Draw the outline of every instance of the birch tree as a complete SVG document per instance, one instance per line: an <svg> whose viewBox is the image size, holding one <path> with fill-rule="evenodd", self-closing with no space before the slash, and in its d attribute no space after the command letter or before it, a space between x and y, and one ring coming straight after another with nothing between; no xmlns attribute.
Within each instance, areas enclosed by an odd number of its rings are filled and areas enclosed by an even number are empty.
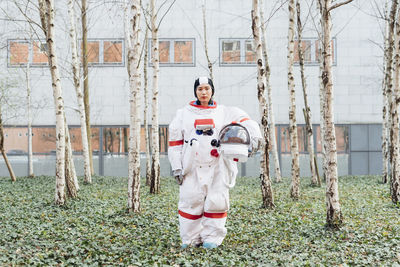
<svg viewBox="0 0 400 267"><path fill-rule="evenodd" d="M130 4L126 6L125 15L125 26L126 24L125 34L127 42L128 52L128 63L127 68L129 77L130 95L130 125L129 148L129 166L128 199L128 210L131 212L140 212L140 139L140 132L141 128L140 121L140 98L141 76L139 65L140 57L140 46L141 46L139 37L140 29L140 4L139 0L131 0L127 2ZM128 12L128 8L130 8L130 12Z"/></svg>
<svg viewBox="0 0 400 267"><path fill-rule="evenodd" d="M399 22L400 16L400 11L398 6L397 9L397 18L395 21L395 36L394 40L395 42L394 65L394 89L392 99L392 103L390 111L391 115L391 129L390 134L392 154L391 169L392 173L391 178L391 198L393 203L398 204L400 203L400 151L399 144L400 146L399 133L399 122L400 124L399 115L400 89L399 75L400 77L400 26Z"/></svg>
<svg viewBox="0 0 400 267"><path fill-rule="evenodd" d="M320 140L321 144L322 162L322 166L324 181L326 181L326 176L327 158L325 146L325 138L324 140L325 132L325 121L324 119L325 101L324 84L322 79L323 75L324 68L322 50L323 46L322 29L322 20L321 16L322 12L322 7L319 0L317 2L317 9L320 16L320 23L318 23L316 27L319 38L318 39L318 51L319 73L318 77L319 83L319 89L320 111Z"/></svg>
<svg viewBox="0 0 400 267"><path fill-rule="evenodd" d="M321 186L321 182L317 173L317 169L316 160L314 152L314 148L313 131L311 121L311 110L308 104L307 89L307 83L304 71L304 57L302 43L302 34L303 28L301 20L301 12L300 1L296 0L297 25L297 42L298 54L300 70L302 87L303 91L304 107L303 111L306 124L306 129L308 144L309 159L310 163L311 179L311 186Z"/></svg>
<svg viewBox="0 0 400 267"><path fill-rule="evenodd" d="M150 186L151 176L151 168L150 147L149 133L148 124L148 70L147 66L148 60L148 29L146 26L146 29L144 41L144 52L143 67L144 85L143 89L144 93L144 115L143 113L144 119L145 140L146 146L146 185Z"/></svg>
<svg viewBox="0 0 400 267"><path fill-rule="evenodd" d="M86 120L86 115L84 102L80 78L80 67L78 54L77 49L76 26L75 13L74 8L74 4L73 0L68 0L68 11L70 23L70 32L69 30L70 39L72 62L72 69L74 85L77 98L78 106L79 110L81 131L82 144L84 163L84 179L85 183L91 183L92 181L91 175L90 160L89 145L87 133Z"/></svg>
<svg viewBox="0 0 400 267"><path fill-rule="evenodd" d="M34 176L33 165L33 161L32 140L32 125L31 104L31 96L30 75L30 65L28 61L26 69L26 79L27 99L27 118L28 124L27 122L28 130L28 177L33 178Z"/></svg>
<svg viewBox="0 0 400 267"><path fill-rule="evenodd" d="M388 167L389 163L388 156L389 155L388 150L389 146L388 141L389 117L387 89L387 82L385 77L387 70L386 64L388 61L389 43L390 19L388 15L387 6L388 2L386 2L385 7L385 24L384 45L383 68L383 72L384 76L382 80L382 98L383 102L382 113L382 169L382 180L381 180L384 184L388 182ZM390 35L393 36L393 31Z"/></svg>
<svg viewBox="0 0 400 267"><path fill-rule="evenodd" d="M202 15L203 27L204 43L204 47L207 63L208 68L209 72L209 76L214 82L213 71L213 65L211 61L208 53L207 34L206 14L206 0L204 0L202 7Z"/></svg>
<svg viewBox="0 0 400 267"><path fill-rule="evenodd" d="M289 18L288 43L287 65L288 71L288 86L290 99L289 120L289 131L291 151L292 162L291 167L291 175L292 179L290 189L290 196L295 200L299 198L300 190L300 173L299 162L298 139L297 132L296 113L295 92L295 88L293 72L294 56L294 38L295 8L295 4L294 0L288 0Z"/></svg>
<svg viewBox="0 0 400 267"><path fill-rule="evenodd" d="M259 4L258 0L253 0L252 11L251 10L252 18L252 30L255 44L256 48L257 66L257 89L258 93L259 107L261 118L261 128L264 139L261 150L261 174L260 174L262 198L263 204L261 205L265 208L272 209L275 207L273 194L269 172L269 138L268 115L268 110L265 93L266 81L265 68L263 65L263 59L261 39L260 33L261 29L260 21L259 16Z"/></svg>
<svg viewBox="0 0 400 267"><path fill-rule="evenodd" d="M281 173L278 153L277 149L277 145L275 121L275 117L273 107L272 93L272 89L270 81L270 75L271 71L269 63L267 48L267 39L265 23L264 14L264 9L265 7L264 0L260 0L259 4L260 6L261 34L262 32L262 49L264 61L265 69L266 80L266 84L268 99L268 112L269 118L270 136L271 148L274 162L275 174L275 181L280 183L282 179L281 177Z"/></svg>
<svg viewBox="0 0 400 267"><path fill-rule="evenodd" d="M89 92L89 78L88 61L87 38L87 21L86 17L87 13L87 0L81 0L81 13L82 35L82 54L83 76L83 83L84 87L83 92L86 124L87 139L89 152L90 164L90 169L91 175L94 175L93 159L92 150L91 138L90 115ZM87 183L91 183L91 179L90 181L86 181Z"/></svg>
<svg viewBox="0 0 400 267"><path fill-rule="evenodd" d="M330 12L334 9L351 2L353 0L349 0L342 2L332 4L331 0L319 0L320 2L322 37L322 45L323 67L322 78L324 93L325 106L324 111L325 131L324 136L326 148L326 158L327 162L326 171L326 190L327 224L329 227L336 228L342 224L342 215L339 200L339 198L337 164L337 155L335 129L333 115L333 92L332 69L331 71L332 63L331 27L332 27Z"/></svg>
<svg viewBox="0 0 400 267"><path fill-rule="evenodd" d="M41 22L43 31L46 37L48 48L48 58L52 81L53 92L56 120L56 182L55 203L59 205L64 205L65 201L65 142L64 106L59 72L58 67L58 62L56 52L56 46L54 28L54 0L38 0L39 4L39 9Z"/></svg>
<svg viewBox="0 0 400 267"><path fill-rule="evenodd" d="M392 114L393 104L393 55L395 44L394 35L395 37L395 22L396 14L398 6L398 0L392 0L392 3L389 18L388 40L387 55L387 59L385 69L385 78L386 96L388 101L387 105L389 114L388 118L389 132L389 142L388 146L389 154L389 159L390 165L392 169L392 173L393 175L393 158L394 152L393 139L393 118ZM392 184L392 176L391 177L391 186Z"/></svg>
<svg viewBox="0 0 400 267"><path fill-rule="evenodd" d="M153 92L152 99L152 146L151 144L152 152L152 163L151 174L150 193L157 194L160 192L160 169L159 132L158 109L158 85L159 63L159 50L158 31L158 27L156 26L157 14L155 4L155 0L150 0L151 18L152 43L151 47L152 51L151 56L152 56L151 60L153 69L152 92Z"/></svg>
<svg viewBox="0 0 400 267"><path fill-rule="evenodd" d="M4 144L4 132L2 116L2 103L1 101L2 95L0 95L0 150L3 157L6 165L7 167L12 181L14 182L16 181L16 177L13 170L11 165L8 159L7 155L5 151ZM0 88L0 90L2 89L4 88Z"/></svg>
<svg viewBox="0 0 400 267"><path fill-rule="evenodd" d="M65 150L65 177L66 185L68 196L72 198L76 198L77 196L77 192L79 189L79 187L75 170L75 168L72 155L72 149L68 127L65 116L64 118L65 128L65 145L66 143Z"/></svg>

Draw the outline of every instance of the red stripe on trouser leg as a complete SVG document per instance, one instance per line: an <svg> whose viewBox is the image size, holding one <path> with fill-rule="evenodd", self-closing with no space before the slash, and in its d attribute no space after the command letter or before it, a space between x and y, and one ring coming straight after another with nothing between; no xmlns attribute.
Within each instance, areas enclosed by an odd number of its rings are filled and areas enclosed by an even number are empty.
<svg viewBox="0 0 400 267"><path fill-rule="evenodd" d="M227 217L227 212L221 213L210 213L204 212L204 217L211 218L223 218Z"/></svg>
<svg viewBox="0 0 400 267"><path fill-rule="evenodd" d="M186 213L180 210L178 212L180 216L181 216L187 219L196 220L201 218L203 217L202 213L201 215L194 215Z"/></svg>

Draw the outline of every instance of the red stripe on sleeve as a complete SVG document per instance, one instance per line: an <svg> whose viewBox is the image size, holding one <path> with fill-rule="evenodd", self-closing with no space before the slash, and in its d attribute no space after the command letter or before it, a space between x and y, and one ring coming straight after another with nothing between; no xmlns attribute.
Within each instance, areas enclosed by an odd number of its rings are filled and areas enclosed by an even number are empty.
<svg viewBox="0 0 400 267"><path fill-rule="evenodd" d="M251 119L249 118L244 118L239 121L240 123Z"/></svg>
<svg viewBox="0 0 400 267"><path fill-rule="evenodd" d="M204 217L211 218L223 218L227 217L227 212L219 213L210 213L204 212Z"/></svg>
<svg viewBox="0 0 400 267"><path fill-rule="evenodd" d="M176 141L169 141L169 146L176 146L183 145L184 141L185 140L178 140Z"/></svg>
<svg viewBox="0 0 400 267"><path fill-rule="evenodd" d="M180 216L181 216L187 219L196 220L201 218L203 217L202 213L201 215L194 215L187 213L184 212L180 210L178 212Z"/></svg>

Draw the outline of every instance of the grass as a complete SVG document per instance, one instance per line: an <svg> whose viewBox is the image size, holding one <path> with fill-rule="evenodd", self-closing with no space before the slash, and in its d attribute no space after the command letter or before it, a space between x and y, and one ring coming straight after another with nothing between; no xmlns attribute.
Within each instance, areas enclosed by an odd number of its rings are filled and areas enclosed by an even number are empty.
<svg viewBox="0 0 400 267"><path fill-rule="evenodd" d="M285 179L283 183L273 185L276 208L273 212L261 209L261 195L258 178L239 178L236 186L231 192L231 205L227 223L228 233L222 245L213 251L199 248L180 249L177 212L178 186L171 177L162 179L162 194L152 196L144 185L141 189L142 212L138 214L126 214L127 190L127 179L114 177L95 177L92 185L82 185L78 200L69 200L63 208L53 205L55 177L19 178L15 184L8 178L0 178L0 266L38 265L119 265L146 266L150 265L181 266L206 265L210 266L311 265L373 265L400 265L400 207L393 204L390 199L388 185L378 184L378 177L369 176L359 177L341 177L339 187L344 223L340 230L330 230L325 227L325 197L324 188L309 187L309 179L302 179L300 200L293 202L289 196L289 180Z"/></svg>

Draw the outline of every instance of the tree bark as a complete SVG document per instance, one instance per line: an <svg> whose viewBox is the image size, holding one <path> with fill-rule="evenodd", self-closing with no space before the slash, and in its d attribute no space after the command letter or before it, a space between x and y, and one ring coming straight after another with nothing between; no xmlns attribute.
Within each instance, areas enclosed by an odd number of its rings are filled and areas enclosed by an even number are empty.
<svg viewBox="0 0 400 267"><path fill-rule="evenodd" d="M385 77L386 73L386 63L388 60L389 38L389 19L387 9L387 1L385 7L385 25L384 46L383 69L383 74L384 76L382 80L382 94L383 98L382 117L382 172L382 183L387 183L389 174L388 173L388 167L389 163L388 158L388 139L389 119L389 115L387 91L387 85Z"/></svg>
<svg viewBox="0 0 400 267"><path fill-rule="evenodd" d="M148 70L147 66L148 62L148 29L146 26L144 51L145 51L144 55L143 66L144 86L143 91L144 89L144 128L145 134L146 152L146 185L150 187L151 179L151 165L150 144L149 136L148 121Z"/></svg>
<svg viewBox="0 0 400 267"><path fill-rule="evenodd" d="M31 97L30 76L30 65L28 62L26 70L26 77L27 97L27 110L28 130L28 177L33 178L34 176L33 165L33 161L32 140L32 126L31 105Z"/></svg>
<svg viewBox="0 0 400 267"><path fill-rule="evenodd" d="M76 198L78 196L76 192L80 189L79 188L78 182L75 170L75 166L73 161L72 152L72 148L70 140L69 130L67 125L66 118L64 118L65 126L65 141L66 145L65 150L65 177L68 196L72 198Z"/></svg>
<svg viewBox="0 0 400 267"><path fill-rule="evenodd" d="M263 208L272 209L275 207L273 194L269 172L269 137L268 114L268 110L266 98L265 93L266 81L265 68L263 65L263 60L262 47L260 33L261 29L259 15L259 4L258 0L253 0L252 15L252 30L256 47L257 65L257 86L259 105L260 112L261 118L261 128L264 139L262 146L261 153L261 171L260 178L261 182L262 202L263 202L262 206Z"/></svg>
<svg viewBox="0 0 400 267"><path fill-rule="evenodd" d="M80 67L77 49L76 26L75 17L74 4L73 0L68 0L68 10L70 22L70 33L69 31L71 47L72 63L72 68L74 84L77 100L79 110L80 120L82 145L84 162L84 183L91 183L92 181L91 175L89 147L87 132L86 123L86 115L84 102L83 95L81 87L80 78Z"/></svg>
<svg viewBox="0 0 400 267"><path fill-rule="evenodd" d="M318 0L317 5L318 11L320 15L319 31L318 50L319 73L319 89L320 111L320 140L321 144L322 162L322 166L324 181L326 181L327 156L326 151L326 147L324 138L325 134L325 122L324 118L325 102L325 94L323 80L322 78L324 69L322 53L323 44L322 37L322 17L321 19L322 11L322 7L320 1Z"/></svg>
<svg viewBox="0 0 400 267"><path fill-rule="evenodd" d="M84 88L83 92L84 96L84 105L85 113L87 138L89 154L90 162L90 169L91 175L94 175L93 159L92 150L91 138L90 115L89 92L89 81L88 74L89 76L88 66L88 62L87 39L87 21L86 17L87 13L87 0L81 0L81 13L82 35L82 54L83 76L83 82ZM85 181L87 183L91 183L91 180Z"/></svg>
<svg viewBox="0 0 400 267"><path fill-rule="evenodd" d="M4 159L6 165L8 169L12 182L14 182L16 181L16 177L13 170L11 165L8 159L7 155L5 151L4 144L4 132L2 118L2 113L1 102L0 105L0 150Z"/></svg>
<svg viewBox="0 0 400 267"><path fill-rule="evenodd" d="M42 28L47 38L48 52L48 57L52 81L53 93L55 107L56 123L56 182L55 203L58 205L64 205L66 200L64 191L65 189L65 140L64 109L64 104L62 95L62 91L58 66L58 62L56 52L56 45L54 37L54 0L39 0L40 15L42 24Z"/></svg>
<svg viewBox="0 0 400 267"><path fill-rule="evenodd" d="M277 149L277 145L275 121L275 117L273 107L272 93L272 89L270 81L270 75L271 71L268 58L267 45L267 39L265 23L264 16L264 11L265 6L264 4L264 0L260 0L259 4L260 6L261 34L262 32L262 48L265 67L266 83L267 92L268 98L268 105L269 113L268 111L269 119L269 127L271 147L274 162L275 174L275 181L280 183L282 179L281 174L279 158Z"/></svg>
<svg viewBox="0 0 400 267"><path fill-rule="evenodd" d="M289 0L288 4L289 14L288 46L287 66L288 68L288 87L290 99L289 120L289 131L291 150L292 163L291 166L291 175L292 179L290 189L290 196L295 200L299 199L300 191L300 174L299 161L298 140L297 131L296 112L295 89L294 78L293 74L294 54L294 34L295 8L295 4L294 0Z"/></svg>
<svg viewBox="0 0 400 267"><path fill-rule="evenodd" d="M304 58L302 44L302 34L303 28L301 18L300 1L296 0L297 25L297 44L299 61L301 78L303 93L304 104L305 108L303 110L305 120L306 124L306 130L308 142L308 148L310 165L311 177L311 186L322 186L318 176L315 161L314 147L313 132L311 121L311 112L310 108L308 104L307 87L307 83L304 71Z"/></svg>
<svg viewBox="0 0 400 267"><path fill-rule="evenodd" d="M395 149L393 145L393 119L392 112L394 107L393 98L393 51L395 46L395 42L394 38L395 34L395 22L396 14L398 6L398 0L392 0L392 3L389 20L388 48L387 54L386 71L385 79L386 87L386 93L388 101L388 109L389 114L388 123L390 125L389 132L389 159L391 170L392 175L390 176L391 194L392 192L392 185L393 175L394 161L393 161Z"/></svg>
<svg viewBox="0 0 400 267"><path fill-rule="evenodd" d="M128 61L127 68L129 77L130 93L130 126L129 149L129 166L128 199L128 208L129 212L140 212L140 132L141 128L140 121L140 97L141 77L139 59L140 61L140 47L141 47L139 35L140 31L140 11L141 9L139 0L132 0L127 2L130 4L126 6L125 21L126 28L125 33L128 46ZM130 12L128 12L128 8L130 8Z"/></svg>
<svg viewBox="0 0 400 267"><path fill-rule="evenodd" d="M214 82L213 71L213 65L211 61L208 53L207 34L206 15L206 0L204 0L204 2L202 8L203 29L204 39L204 48L207 61L208 71L209 69L209 75L212 81L213 80Z"/></svg>
<svg viewBox="0 0 400 267"><path fill-rule="evenodd" d="M155 0L150 0L151 18L152 40L152 57L153 75L153 79L152 114L152 165L151 176L150 193L154 194L158 194L160 191L160 178L159 139L159 132L158 109L158 84L159 62L159 50L158 31L158 27L156 26L157 14L155 4Z"/></svg>
<svg viewBox="0 0 400 267"><path fill-rule="evenodd" d="M321 10L322 12L321 16L323 48L322 52L323 58L323 68L322 78L325 96L325 108L324 112L325 128L325 135L324 137L326 145L327 162L326 175L326 188L327 226L334 228L338 228L342 223L342 217L339 199L337 164L336 140L334 120L333 115L333 92L332 69L331 71L332 61L331 31L332 24L329 9L331 5L331 0L322 0Z"/></svg>
<svg viewBox="0 0 400 267"><path fill-rule="evenodd" d="M392 157L392 163L391 165L392 169L391 184L391 198L393 203L398 204L400 203L400 149L399 147L400 143L399 136L399 126L400 122L399 117L400 90L399 86L400 86L399 80L400 72L400 26L399 22L400 16L400 11L397 6L397 19L395 22L395 28L396 32L395 37L394 70L394 86L393 99L391 109L392 124L391 129L391 144L393 152Z"/></svg>

